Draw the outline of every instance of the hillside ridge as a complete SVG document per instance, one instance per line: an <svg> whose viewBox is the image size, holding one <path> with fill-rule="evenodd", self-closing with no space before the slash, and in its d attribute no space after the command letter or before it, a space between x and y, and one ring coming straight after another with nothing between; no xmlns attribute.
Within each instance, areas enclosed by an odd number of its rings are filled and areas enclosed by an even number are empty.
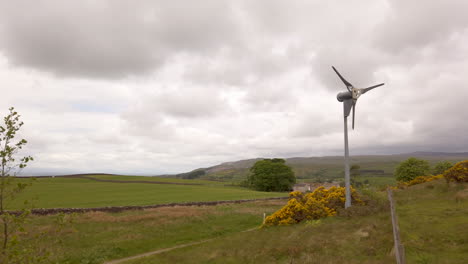
<svg viewBox="0 0 468 264"><path fill-rule="evenodd" d="M392 176L395 167L404 160L410 157L414 157L427 160L432 164L441 161L447 161L456 162L462 160L468 159L468 152L442 152L416 151L417 152L381 155L355 155L350 157L351 164L356 164L360 166L362 170L366 172L379 171L378 176ZM343 170L343 156L319 156L317 157L297 157L285 158L287 164L291 166L299 179L323 179L328 180L341 177ZM189 179L198 178L214 180L233 181L240 181L246 178L249 172L249 168L257 161L264 158L257 158L226 162L213 166L195 169L189 172L171 175L171 177L187 178Z"/></svg>

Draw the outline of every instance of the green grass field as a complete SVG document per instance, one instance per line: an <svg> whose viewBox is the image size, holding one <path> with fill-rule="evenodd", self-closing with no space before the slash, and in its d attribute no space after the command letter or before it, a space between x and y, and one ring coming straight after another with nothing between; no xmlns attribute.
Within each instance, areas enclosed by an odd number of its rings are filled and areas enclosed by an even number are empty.
<svg viewBox="0 0 468 264"><path fill-rule="evenodd" d="M264 212L270 214L284 205L286 201L259 201L250 203L212 206L162 208L116 213L87 213L71 216L72 223L57 231L56 216L32 216L25 228L27 232L19 233L22 243L33 252L50 252L50 261L60 263L102 263L109 260L122 258L160 249L212 238L209 242L127 262L135 264L150 263L396 263L391 253L393 245L392 227L385 192L369 190L365 193L372 201L366 206L354 206L337 216L291 226L282 226L258 229L248 232L242 231L260 226ZM406 248L407 263L462 264L468 259L468 213L467 184L447 185L443 179L395 191L402 241ZM80 179L67 179L79 184L86 182ZM173 185L163 185L167 187L188 187ZM215 187L197 186L207 188Z"/></svg>
<svg viewBox="0 0 468 264"><path fill-rule="evenodd" d="M358 177L354 177L353 179L362 183L366 182L367 181L370 186L381 188L382 187L389 186L393 186L397 184L395 177L391 177L373 176L360 176Z"/></svg>
<svg viewBox="0 0 468 264"><path fill-rule="evenodd" d="M25 199L35 208L79 207L77 208L112 206L139 205L146 205L183 202L228 200L251 199L287 196L287 193L276 193L258 192L243 188L217 184L203 185L180 185L160 184L126 183L99 182L87 179L55 177L56 178L39 178L32 182L32 186L30 186L13 201L7 205L7 209L18 209L22 207ZM126 177L132 180L135 178L128 176L109 176L108 179L117 179L121 180ZM169 179L163 181L186 182L192 180ZM24 182L28 182L28 179L18 179L18 181ZM200 183L206 181L195 181L192 183ZM104 176L98 176L100 179ZM160 181L164 179L157 179Z"/></svg>
<svg viewBox="0 0 468 264"><path fill-rule="evenodd" d="M72 223L57 231L56 224L57 216L32 216L26 227L27 232L22 234L24 243L35 252L48 252L50 263L73 264L91 264L102 263L107 260L116 259L143 253L154 250L211 238L223 238L229 235L257 227L262 223L264 212L270 214L281 207L284 201L272 200L274 201L261 201L239 204L233 204L213 206L189 207L185 206L166 208L149 209L138 211L128 211L120 213L108 213L98 212L79 214L71 216Z"/></svg>
<svg viewBox="0 0 468 264"><path fill-rule="evenodd" d="M396 263L391 253L393 242L391 221L387 207L376 206L382 208L377 210L360 209L356 207L346 215L287 227L275 227L257 230L250 233L239 233L224 239L218 239L202 244L128 262L134 264L163 263ZM402 237L406 251L407 263L462 264L468 259L468 200L457 202L455 197L466 185L448 187L442 179L437 182L423 184L395 193ZM383 203L384 193L376 194Z"/></svg>
<svg viewBox="0 0 468 264"><path fill-rule="evenodd" d="M105 180L129 181L139 181L162 182L176 183L191 184L214 185L226 185L227 183L225 182L208 180L190 179L168 178L159 177L137 176L115 175L91 175L88 177Z"/></svg>

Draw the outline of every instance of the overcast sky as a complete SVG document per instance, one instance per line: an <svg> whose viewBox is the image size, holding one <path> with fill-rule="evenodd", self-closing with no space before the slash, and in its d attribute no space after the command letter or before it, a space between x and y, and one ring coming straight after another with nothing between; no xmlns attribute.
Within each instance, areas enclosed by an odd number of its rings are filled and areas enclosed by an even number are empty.
<svg viewBox="0 0 468 264"><path fill-rule="evenodd" d="M382 82L386 84L360 97L356 110L356 129L350 133L351 154L387 154L417 151L468 152L468 0L423 0L283 1L278 0L124 1L111 0L69 1L14 1L0 0L0 116L6 116L9 106L14 106L25 122L20 135L30 141L22 153L33 155L36 159L24 173L99 172L145 174L175 173L246 158L343 155L343 105L336 100L336 94L346 89L332 70L332 64L356 87L365 87Z"/></svg>

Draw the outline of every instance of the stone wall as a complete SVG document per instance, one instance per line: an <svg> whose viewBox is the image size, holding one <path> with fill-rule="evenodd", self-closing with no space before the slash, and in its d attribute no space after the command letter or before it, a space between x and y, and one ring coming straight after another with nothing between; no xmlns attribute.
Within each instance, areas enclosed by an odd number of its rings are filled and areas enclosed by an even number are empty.
<svg viewBox="0 0 468 264"><path fill-rule="evenodd" d="M107 207L85 208L42 208L32 209L31 213L35 215L47 215L63 213L67 214L74 213L97 212L95 211L104 212L120 212L128 210L141 210L145 209L165 207L186 206L212 206L221 204L240 203L250 202L254 201L271 200L285 200L289 197L278 197L276 198L250 199L221 201L199 202L173 203L172 203L142 206L117 206ZM20 214L22 211L8 211L9 213L14 214Z"/></svg>

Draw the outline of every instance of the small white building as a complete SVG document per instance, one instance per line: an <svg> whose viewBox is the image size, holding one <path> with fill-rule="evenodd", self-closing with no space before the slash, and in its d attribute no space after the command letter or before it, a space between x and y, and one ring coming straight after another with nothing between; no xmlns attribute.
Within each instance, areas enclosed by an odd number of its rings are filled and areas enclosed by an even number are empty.
<svg viewBox="0 0 468 264"><path fill-rule="evenodd" d="M293 191L308 192L313 191L317 188L322 186L328 189L332 187L339 187L339 183L337 182L333 182L329 183L299 183L294 185L293 187Z"/></svg>
<svg viewBox="0 0 468 264"><path fill-rule="evenodd" d="M293 186L293 191L297 191L304 192L311 191L311 185L308 183L298 183Z"/></svg>

